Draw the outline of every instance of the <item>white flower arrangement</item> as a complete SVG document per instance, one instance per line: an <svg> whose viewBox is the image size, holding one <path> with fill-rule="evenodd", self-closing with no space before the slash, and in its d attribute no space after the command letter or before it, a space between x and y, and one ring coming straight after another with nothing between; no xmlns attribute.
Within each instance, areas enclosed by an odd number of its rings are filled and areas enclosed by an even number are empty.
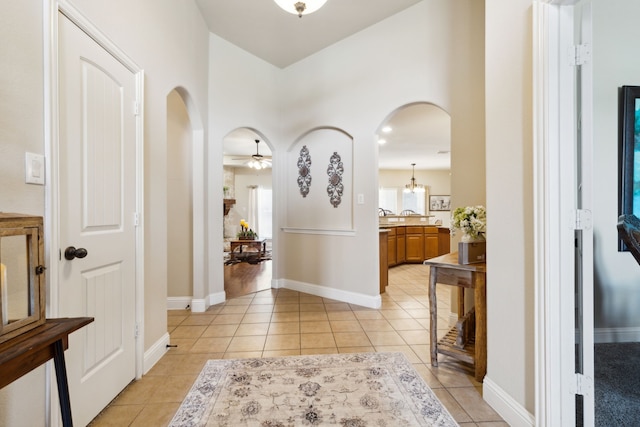
<svg viewBox="0 0 640 427"><path fill-rule="evenodd" d="M460 230L463 234L463 241L484 240L484 233L486 233L486 211L485 207L481 205L474 206L460 207L454 210L451 220L452 234L455 235L455 230Z"/></svg>

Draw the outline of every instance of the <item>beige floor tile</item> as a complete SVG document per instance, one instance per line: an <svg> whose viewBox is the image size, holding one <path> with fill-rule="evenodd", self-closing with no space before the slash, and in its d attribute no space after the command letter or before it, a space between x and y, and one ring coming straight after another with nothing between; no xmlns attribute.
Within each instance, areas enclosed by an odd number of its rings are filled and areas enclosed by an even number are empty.
<svg viewBox="0 0 640 427"><path fill-rule="evenodd" d="M426 332L424 327L420 323L414 319L408 318L397 318L395 319L388 319L388 321L392 326L395 330L399 331L404 330L420 330Z"/></svg>
<svg viewBox="0 0 640 427"><path fill-rule="evenodd" d="M153 404L145 406L145 407L136 418L131 425L131 427L154 427L168 425L179 408L180 403L176 402L166 402L164 403Z"/></svg>
<svg viewBox="0 0 640 427"><path fill-rule="evenodd" d="M299 302L302 304L320 304L324 305L323 303L323 299L322 297L307 295L301 295L299 298Z"/></svg>
<svg viewBox="0 0 640 427"><path fill-rule="evenodd" d="M328 347L324 348L304 348L299 351L301 351L301 355L305 355L326 354L338 354L338 352L337 347Z"/></svg>
<svg viewBox="0 0 640 427"><path fill-rule="evenodd" d="M340 353L360 353L375 352L375 349L371 346L367 346L363 347L338 347L339 354Z"/></svg>
<svg viewBox="0 0 640 427"><path fill-rule="evenodd" d="M209 307L206 311L207 314L219 314L221 310L224 306L224 304L220 304L213 306Z"/></svg>
<svg viewBox="0 0 640 427"><path fill-rule="evenodd" d="M258 313L272 313L273 309L273 305L271 304L253 304L248 307L246 314Z"/></svg>
<svg viewBox="0 0 640 427"><path fill-rule="evenodd" d="M410 346L406 345L390 345L388 346L382 345L374 347L377 352L401 352L406 356L410 363L420 363L422 362L418 356L413 351Z"/></svg>
<svg viewBox="0 0 640 427"><path fill-rule="evenodd" d="M220 310L220 314L245 314L248 308L248 305L227 305Z"/></svg>
<svg viewBox="0 0 640 427"><path fill-rule="evenodd" d="M205 326L178 326L170 334L172 338L197 338L201 336L204 331L207 327Z"/></svg>
<svg viewBox="0 0 640 427"><path fill-rule="evenodd" d="M360 324L357 320L331 320L330 325L333 332L355 332L363 330Z"/></svg>
<svg viewBox="0 0 640 427"><path fill-rule="evenodd" d="M314 348L318 348L337 347L332 333L312 333L308 334L301 334L301 348L305 349Z"/></svg>
<svg viewBox="0 0 640 427"><path fill-rule="evenodd" d="M197 340L189 351L189 353L220 353L224 352L227 348L232 338L230 337L212 337L208 338L201 338Z"/></svg>
<svg viewBox="0 0 640 427"><path fill-rule="evenodd" d="M225 306L246 306L250 305L253 298L248 298L239 297L235 298L229 299L225 302Z"/></svg>
<svg viewBox="0 0 640 427"><path fill-rule="evenodd" d="M363 330L368 331L375 331L379 332L388 331L390 332L394 330L391 324L387 320L371 319L372 320L360 321Z"/></svg>
<svg viewBox="0 0 640 427"><path fill-rule="evenodd" d="M241 314L237 313L239 314L221 314L216 317L212 322L212 326L214 324L239 324L242 320L245 314Z"/></svg>
<svg viewBox="0 0 640 427"><path fill-rule="evenodd" d="M352 320L350 321L357 320L357 319L355 315L352 311L328 311L327 314L329 320L336 321L340 320L343 321Z"/></svg>
<svg viewBox="0 0 640 427"><path fill-rule="evenodd" d="M326 312L301 312L300 315L300 320L303 321L323 321L328 320L328 317Z"/></svg>
<svg viewBox="0 0 640 427"><path fill-rule="evenodd" d="M197 338L176 338L170 337L170 344L177 347L171 347L168 351L175 353L187 353L192 347L197 340Z"/></svg>
<svg viewBox="0 0 640 427"><path fill-rule="evenodd" d="M282 334L290 334L294 333L299 334L300 332L300 322L274 322L270 323L270 326L268 332L269 335Z"/></svg>
<svg viewBox="0 0 640 427"><path fill-rule="evenodd" d="M300 321L300 333L321 333L332 332L332 330L329 321Z"/></svg>
<svg viewBox="0 0 640 427"><path fill-rule="evenodd" d="M275 301L275 297L263 297L257 296L252 300L251 305L274 305Z"/></svg>
<svg viewBox="0 0 640 427"><path fill-rule="evenodd" d="M223 358L226 359L238 359L257 358L261 358L262 356L262 351L240 351L236 352L229 352L225 353Z"/></svg>
<svg viewBox="0 0 640 427"><path fill-rule="evenodd" d="M399 306L406 310L407 309L422 309L427 307L429 306L425 303L428 301L422 302L421 302L413 300L406 300L408 301L403 301L397 302Z"/></svg>
<svg viewBox="0 0 640 427"><path fill-rule="evenodd" d="M430 318L430 314L429 309L424 308L426 309L407 309L406 311L412 318L417 319L428 319ZM438 312L448 312L448 308L438 307Z"/></svg>
<svg viewBox="0 0 640 427"><path fill-rule="evenodd" d="M242 323L266 323L270 322L272 313L268 312L268 313L246 313L242 320Z"/></svg>
<svg viewBox="0 0 640 427"><path fill-rule="evenodd" d="M156 387L163 387L164 382L164 378L160 376L145 375L143 378L134 381L127 386L118 396L111 405L133 405L144 404L148 402L150 395L154 392Z"/></svg>
<svg viewBox="0 0 640 427"><path fill-rule="evenodd" d="M357 319L360 320L379 320L384 319L384 316L379 312L381 311L374 311L368 310L366 311L355 311L353 312Z"/></svg>
<svg viewBox="0 0 640 427"><path fill-rule="evenodd" d="M412 349L421 360L422 362L426 364L430 364L431 362L430 351L430 345L425 345L419 344L417 345L410 345Z"/></svg>
<svg viewBox="0 0 640 427"><path fill-rule="evenodd" d="M265 351L278 350L299 350L301 346L301 334L283 334L281 335L271 335L267 336L264 348Z"/></svg>
<svg viewBox="0 0 640 427"><path fill-rule="evenodd" d="M277 305L298 304L299 304L299 297L297 296L293 296L293 294L289 294L292 296L280 296L280 295L276 298L275 303Z"/></svg>
<svg viewBox="0 0 640 427"><path fill-rule="evenodd" d="M169 315L168 317L167 315L167 325L170 326L177 326L181 324L184 320L188 318L189 317L184 315L178 316L173 316Z"/></svg>
<svg viewBox="0 0 640 427"><path fill-rule="evenodd" d="M165 378L165 383L163 387L155 388L153 393L149 397L148 403L163 403L174 402L181 403L197 377L197 373L192 375L170 375Z"/></svg>
<svg viewBox="0 0 640 427"><path fill-rule="evenodd" d="M301 312L325 312L325 305L322 303L303 303L301 302L299 306Z"/></svg>
<svg viewBox="0 0 640 427"><path fill-rule="evenodd" d="M234 336L237 329L239 325L236 323L231 324L215 324L211 325L203 332L201 336L202 338L215 337L230 337Z"/></svg>
<svg viewBox="0 0 640 427"><path fill-rule="evenodd" d="M399 309L393 309L389 310L381 310L382 315L387 319L410 319L411 317L405 310Z"/></svg>
<svg viewBox="0 0 640 427"><path fill-rule="evenodd" d="M298 349L291 349L289 350L267 350L263 351L262 356L263 358L272 357L278 357L295 356L300 355L300 350Z"/></svg>
<svg viewBox="0 0 640 427"><path fill-rule="evenodd" d="M258 351L262 352L264 349L264 344L267 336L235 336L231 341L227 349L227 352L241 352Z"/></svg>
<svg viewBox="0 0 640 427"><path fill-rule="evenodd" d="M392 301L387 301L383 300L381 306L381 310L398 310L402 308L396 303Z"/></svg>
<svg viewBox="0 0 640 427"><path fill-rule="evenodd" d="M201 315L194 315L190 316L180 324L184 326L191 325L209 325L214 319L218 315L199 314Z"/></svg>
<svg viewBox="0 0 640 427"><path fill-rule="evenodd" d="M252 336L261 335L263 336L267 334L269 327L269 323L246 323L240 324L236 332L235 336Z"/></svg>
<svg viewBox="0 0 640 427"><path fill-rule="evenodd" d="M299 312L300 310L300 305L297 303L292 303L280 304L277 300L274 306L273 312L275 313L288 312Z"/></svg>
<svg viewBox="0 0 640 427"><path fill-rule="evenodd" d="M436 376L432 373L427 364L421 363L414 363L413 365L416 370L426 382L428 386L432 389L439 388L443 388L443 386L438 380Z"/></svg>
<svg viewBox="0 0 640 427"><path fill-rule="evenodd" d="M393 331L367 331L366 333L374 347L380 346L397 345L404 345L406 344L402 338L397 332Z"/></svg>
<svg viewBox="0 0 640 427"><path fill-rule="evenodd" d="M347 303L338 302L334 303L325 303L325 308L327 312L332 311L346 311L351 312L351 308L349 304Z"/></svg>
<svg viewBox="0 0 640 427"><path fill-rule="evenodd" d="M476 422L502 421L501 417L484 401L479 390L474 387L456 387L448 389L450 393L455 399L465 410L472 420Z"/></svg>
<svg viewBox="0 0 640 427"><path fill-rule="evenodd" d="M454 398L451 395L447 389L443 388L440 388L432 390L441 403L444 405L455 420L458 423L472 422L473 421L470 417Z"/></svg>
<svg viewBox="0 0 640 427"><path fill-rule="evenodd" d="M443 355L438 355L439 362L438 367L429 366L432 372L444 386L448 388L453 387L469 387L479 385L479 384L474 378L472 369L456 362L448 363L440 361Z"/></svg>
<svg viewBox="0 0 640 427"><path fill-rule="evenodd" d="M334 333L335 344L339 347L369 346L373 345L372 344L365 332L362 331L358 332L338 332Z"/></svg>
<svg viewBox="0 0 640 427"><path fill-rule="evenodd" d="M142 411L146 406L142 404L137 404L133 405L112 405L103 410L100 415L90 423L89 426L94 427L112 427L129 426Z"/></svg>
<svg viewBox="0 0 640 427"><path fill-rule="evenodd" d="M298 312L280 312L276 313L273 313L271 318L271 322L296 322L300 321L300 313Z"/></svg>
<svg viewBox="0 0 640 427"><path fill-rule="evenodd" d="M414 345L421 344L425 345L430 343L430 335L428 331L423 329L421 330L401 330L397 331L407 344Z"/></svg>

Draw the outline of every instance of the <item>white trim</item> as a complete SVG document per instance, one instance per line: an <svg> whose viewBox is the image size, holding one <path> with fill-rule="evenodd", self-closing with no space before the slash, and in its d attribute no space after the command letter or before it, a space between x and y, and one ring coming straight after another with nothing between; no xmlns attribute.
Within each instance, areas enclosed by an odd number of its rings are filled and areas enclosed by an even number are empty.
<svg viewBox="0 0 640 427"><path fill-rule="evenodd" d="M640 327L620 327L616 328L596 328L594 331L594 343L615 343L636 342L640 342Z"/></svg>
<svg viewBox="0 0 640 427"><path fill-rule="evenodd" d="M322 229L298 228L284 227L283 226L282 231L286 233L299 234L322 235L345 236L356 236L356 230Z"/></svg>
<svg viewBox="0 0 640 427"><path fill-rule="evenodd" d="M369 308L378 309L381 307L381 299L380 295L372 296L328 287L286 279L281 279L272 281L272 287L277 289L282 288L293 290L313 295L357 305Z"/></svg>
<svg viewBox="0 0 640 427"><path fill-rule="evenodd" d="M192 302L192 296L184 296L182 297L167 297L167 310L181 310L190 309Z"/></svg>
<svg viewBox="0 0 640 427"><path fill-rule="evenodd" d="M168 350L168 345L170 342L170 337L169 333L165 333L162 337L153 344L150 347L144 354L144 368L143 373L147 374L152 367L165 355Z"/></svg>
<svg viewBox="0 0 640 427"><path fill-rule="evenodd" d="M191 311L197 313L201 313L206 311L207 309L211 304L207 305L207 298L195 299L197 298L192 298L191 301Z"/></svg>
<svg viewBox="0 0 640 427"><path fill-rule="evenodd" d="M206 300L208 303L208 307L219 304L224 303L226 300L226 294L223 290L222 292L212 293L214 294L209 294ZM194 308L192 308L192 311L194 311ZM194 305L191 306L194 307Z"/></svg>
<svg viewBox="0 0 640 427"><path fill-rule="evenodd" d="M483 398L504 420L509 426L516 427L532 427L536 425L536 421L533 415L530 413L521 405L487 376L483 380ZM538 423L537 425L547 425Z"/></svg>

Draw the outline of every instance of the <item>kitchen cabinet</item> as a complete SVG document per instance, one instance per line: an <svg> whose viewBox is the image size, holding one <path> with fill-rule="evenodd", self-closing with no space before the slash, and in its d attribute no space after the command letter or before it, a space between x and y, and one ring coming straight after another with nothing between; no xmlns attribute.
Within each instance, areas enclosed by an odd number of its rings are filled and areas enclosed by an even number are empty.
<svg viewBox="0 0 640 427"><path fill-rule="evenodd" d="M439 256L439 235L437 227L424 227L424 253L425 259L433 258Z"/></svg>
<svg viewBox="0 0 640 427"><path fill-rule="evenodd" d="M405 254L406 262L417 262L421 263L425 260L424 251L424 227L410 227L406 227L406 252Z"/></svg>
<svg viewBox="0 0 640 427"><path fill-rule="evenodd" d="M397 265L397 243L396 228L389 228L388 236L387 253L388 253L387 260L387 264L389 267Z"/></svg>
<svg viewBox="0 0 640 427"><path fill-rule="evenodd" d="M402 264L406 262L406 234L405 227L396 227L396 264Z"/></svg>

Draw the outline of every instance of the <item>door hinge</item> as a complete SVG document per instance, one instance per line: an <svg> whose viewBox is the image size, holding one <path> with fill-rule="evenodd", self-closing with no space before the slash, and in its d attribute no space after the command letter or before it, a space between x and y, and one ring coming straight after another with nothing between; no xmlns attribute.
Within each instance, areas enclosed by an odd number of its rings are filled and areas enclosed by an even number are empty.
<svg viewBox="0 0 640 427"><path fill-rule="evenodd" d="M134 101L134 114L135 116L139 116L140 114L140 103L138 101Z"/></svg>
<svg viewBox="0 0 640 427"><path fill-rule="evenodd" d="M573 211L571 228L575 230L586 230L591 229L592 225L592 214L590 210L578 209Z"/></svg>
<svg viewBox="0 0 640 427"><path fill-rule="evenodd" d="M577 394L585 396L593 394L594 383L593 378L582 374L576 373L575 376L575 394Z"/></svg>
<svg viewBox="0 0 640 427"><path fill-rule="evenodd" d="M140 216L138 212L134 212L133 217L133 223L134 227L138 227L140 224Z"/></svg>
<svg viewBox="0 0 640 427"><path fill-rule="evenodd" d="M585 44L576 45L569 47L569 65L573 66L577 66L582 65L586 63L591 60L591 49L590 45L585 43Z"/></svg>
<svg viewBox="0 0 640 427"><path fill-rule="evenodd" d="M139 324L136 323L134 329L134 338L136 338L136 340L139 336Z"/></svg>

